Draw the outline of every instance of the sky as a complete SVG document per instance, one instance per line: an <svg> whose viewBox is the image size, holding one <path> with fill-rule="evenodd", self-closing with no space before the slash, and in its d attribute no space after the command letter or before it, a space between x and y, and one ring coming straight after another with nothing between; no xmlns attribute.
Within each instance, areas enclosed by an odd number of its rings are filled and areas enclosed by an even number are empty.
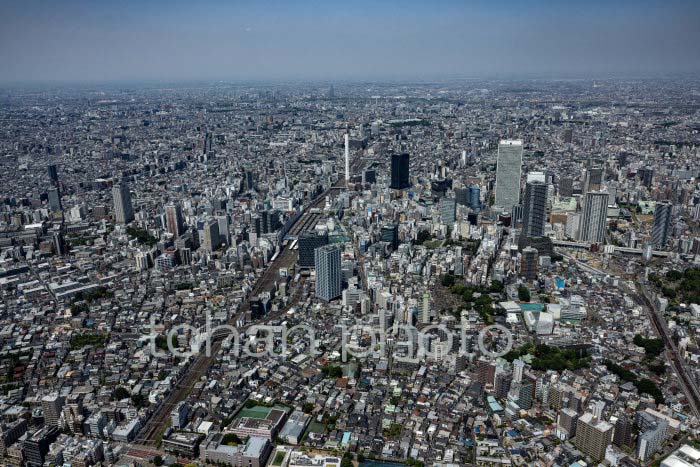
<svg viewBox="0 0 700 467"><path fill-rule="evenodd" d="M226 80L230 81L451 79L456 78L565 78L653 74L700 73L700 0L492 0L488 1L426 0L299 1L291 0L220 1L209 0L0 0L0 83Z"/></svg>

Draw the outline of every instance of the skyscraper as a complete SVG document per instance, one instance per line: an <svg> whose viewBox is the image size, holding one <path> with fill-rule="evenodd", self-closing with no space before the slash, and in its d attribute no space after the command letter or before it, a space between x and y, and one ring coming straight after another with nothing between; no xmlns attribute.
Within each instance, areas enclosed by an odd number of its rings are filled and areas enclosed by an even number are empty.
<svg viewBox="0 0 700 467"><path fill-rule="evenodd" d="M184 224L182 212L180 205L176 203L172 203L165 206L166 222L167 230L177 238L183 233Z"/></svg>
<svg viewBox="0 0 700 467"><path fill-rule="evenodd" d="M480 212L481 208L481 198L480 200L481 191L480 187L476 185L472 185L469 189L469 207L475 212Z"/></svg>
<svg viewBox="0 0 700 467"><path fill-rule="evenodd" d="M664 248L668 242L673 210L673 204L666 202L661 202L656 204L654 215L654 223L652 231L652 243L655 248Z"/></svg>
<svg viewBox="0 0 700 467"><path fill-rule="evenodd" d="M607 215L608 197L608 192L589 192L585 194L582 218L579 229L579 240L592 243L602 243L605 239Z"/></svg>
<svg viewBox="0 0 700 467"><path fill-rule="evenodd" d="M506 212L511 212L513 205L520 203L520 183L523 147L522 141L516 140L501 140L499 144L498 152L496 178L495 201L495 206L500 210Z"/></svg>
<svg viewBox="0 0 700 467"><path fill-rule="evenodd" d="M60 191L61 190L57 187L48 190L48 198L50 210L54 212L61 211L62 209L62 205Z"/></svg>
<svg viewBox="0 0 700 467"><path fill-rule="evenodd" d="M53 184L56 184L58 181L58 175L57 168L55 164L52 164L48 165L48 174L50 179Z"/></svg>
<svg viewBox="0 0 700 467"><path fill-rule="evenodd" d="M440 202L441 219L444 224L451 225L455 223L456 217L456 203L455 199L447 198L443 198Z"/></svg>
<svg viewBox="0 0 700 467"><path fill-rule="evenodd" d="M392 154L391 165L391 181L390 188L399 190L410 187L409 174L410 159L407 153L401 154Z"/></svg>
<svg viewBox="0 0 700 467"><path fill-rule="evenodd" d="M218 221L214 219L211 219L206 222L204 227L203 242L203 248L210 252L214 251L218 248L220 244L219 225Z"/></svg>
<svg viewBox="0 0 700 467"><path fill-rule="evenodd" d="M324 246L328 244L328 235L325 233L322 234L315 231L308 231L301 234L298 241L299 255L299 266L302 268L311 268L315 267L315 250L320 247Z"/></svg>
<svg viewBox="0 0 700 467"><path fill-rule="evenodd" d="M327 245L316 249L315 254L316 284L315 286L316 296L320 299L328 302L342 295L342 282L341 253L340 246L336 245Z"/></svg>
<svg viewBox="0 0 700 467"><path fill-rule="evenodd" d="M115 222L123 224L127 224L134 220L134 216L132 203L129 188L126 180L122 180L113 186L112 191L115 215Z"/></svg>
<svg viewBox="0 0 700 467"><path fill-rule="evenodd" d="M544 229L546 220L547 184L538 181L526 183L525 195L523 205L523 233L530 237L539 237L544 235Z"/></svg>
<svg viewBox="0 0 700 467"><path fill-rule="evenodd" d="M587 193L591 191L598 191L601 189L603 177L603 169L600 167L592 167L586 171L583 192Z"/></svg>

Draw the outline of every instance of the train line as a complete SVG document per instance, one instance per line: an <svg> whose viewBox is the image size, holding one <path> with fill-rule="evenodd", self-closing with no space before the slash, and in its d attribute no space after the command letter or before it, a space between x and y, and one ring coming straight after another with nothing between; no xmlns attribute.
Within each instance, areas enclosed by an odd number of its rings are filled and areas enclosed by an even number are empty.
<svg viewBox="0 0 700 467"><path fill-rule="evenodd" d="M148 420L140 430L134 442L143 445L157 445L160 436L164 431L171 412L174 407L189 396L195 384L205 376L216 360L216 356L224 340L223 336L212 338L211 351L210 357L203 353L198 353L188 367L184 371L174 390L154 409ZM281 250L275 259L266 269L263 274L258 280L236 315L229 323L233 326L250 309L251 299L266 291L271 290L278 278L280 268L289 268L296 263L298 256L298 250L293 250L281 245ZM345 179L340 179L334 184L309 203L303 215L295 223L289 231L301 233L313 229L322 217L321 213L311 212L312 208L317 208L325 204L326 197L335 192L339 192L345 189ZM355 158L352 165L354 170L362 166L361 158ZM274 316L267 316L266 319L274 319L279 313ZM246 329L254 323L250 323L242 329Z"/></svg>

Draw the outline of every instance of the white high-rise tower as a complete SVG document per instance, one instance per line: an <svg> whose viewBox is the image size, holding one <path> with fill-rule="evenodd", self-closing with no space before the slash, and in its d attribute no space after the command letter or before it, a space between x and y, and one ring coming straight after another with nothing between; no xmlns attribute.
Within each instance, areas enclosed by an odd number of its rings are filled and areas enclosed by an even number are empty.
<svg viewBox="0 0 700 467"><path fill-rule="evenodd" d="M346 184L349 183L350 179L350 170L349 155L350 151L349 144L349 135L346 133L344 137L345 147L345 176Z"/></svg>

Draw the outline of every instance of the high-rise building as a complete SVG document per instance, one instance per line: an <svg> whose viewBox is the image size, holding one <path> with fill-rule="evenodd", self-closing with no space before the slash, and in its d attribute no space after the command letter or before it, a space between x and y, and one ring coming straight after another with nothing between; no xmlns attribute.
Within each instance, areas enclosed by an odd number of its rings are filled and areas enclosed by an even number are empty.
<svg viewBox="0 0 700 467"><path fill-rule="evenodd" d="M644 167L646 168L640 170L640 175L642 179L642 185L648 188L651 188L652 186L654 174L654 169L651 167Z"/></svg>
<svg viewBox="0 0 700 467"><path fill-rule="evenodd" d="M215 251L220 245L219 225L218 221L214 219L210 219L205 223L203 235L203 241L202 245L204 249L210 252Z"/></svg>
<svg viewBox="0 0 700 467"><path fill-rule="evenodd" d="M525 278L527 281L531 281L536 280L538 271L538 250L531 247L527 247L522 250L521 265L521 276Z"/></svg>
<svg viewBox="0 0 700 467"><path fill-rule="evenodd" d="M390 188L399 190L411 187L410 186L410 178L409 172L410 162L409 154L404 153L402 154L392 154L391 163L391 181Z"/></svg>
<svg viewBox="0 0 700 467"><path fill-rule="evenodd" d="M421 316L421 322L424 324L429 324L431 317L431 297L430 293L425 292L422 297Z"/></svg>
<svg viewBox="0 0 700 467"><path fill-rule="evenodd" d="M58 175L57 168L55 164L51 164L49 165L48 166L48 174L51 181L54 185L58 182Z"/></svg>
<svg viewBox="0 0 700 467"><path fill-rule="evenodd" d="M496 208L504 212L511 212L513 205L519 204L520 200L520 184L522 160L523 146L522 141L514 140L503 140L499 142L498 152L496 178L495 199L495 204Z"/></svg>
<svg viewBox="0 0 700 467"><path fill-rule="evenodd" d="M607 211L609 194L606 192L587 192L584 197L582 218L579 228L579 240L591 243L603 243L605 239L605 235L607 226Z"/></svg>
<svg viewBox="0 0 700 467"><path fill-rule="evenodd" d="M573 178L569 177L563 177L559 179L559 196L561 197L570 198L573 194Z"/></svg>
<svg viewBox="0 0 700 467"><path fill-rule="evenodd" d="M59 429L56 426L48 425L35 432L24 441L23 450L25 458L26 467L42 467L50 446L58 437L60 433Z"/></svg>
<svg viewBox="0 0 700 467"><path fill-rule="evenodd" d="M380 233L380 239L382 242L386 242L391 245L392 249L396 249L399 245L398 230L398 225L394 224L382 226Z"/></svg>
<svg viewBox="0 0 700 467"><path fill-rule="evenodd" d="M664 248L668 241L670 230L673 211L673 204L666 202L661 202L656 204L654 215L654 222L652 232L652 243L655 248Z"/></svg>
<svg viewBox="0 0 700 467"><path fill-rule="evenodd" d="M586 193L593 191L600 191L602 186L603 176L603 168L599 167L592 167L586 171L583 192Z"/></svg>
<svg viewBox="0 0 700 467"><path fill-rule="evenodd" d="M112 191L115 216L115 222L123 224L128 224L134 220L134 215L131 197L128 185L125 180L122 180L113 186Z"/></svg>
<svg viewBox="0 0 700 467"><path fill-rule="evenodd" d="M440 202L441 219L444 224L451 225L456 221L456 203L455 199L449 198L443 198Z"/></svg>
<svg viewBox="0 0 700 467"><path fill-rule="evenodd" d="M614 435L613 442L616 446L620 447L631 446L632 442L632 432L633 424L629 418L623 415L619 417L615 423Z"/></svg>
<svg viewBox="0 0 700 467"><path fill-rule="evenodd" d="M577 420L576 435L574 444L585 454L597 461L604 459L606 450L612 441L613 431L613 427L610 423L596 419L591 413L586 413Z"/></svg>
<svg viewBox="0 0 700 467"><path fill-rule="evenodd" d="M465 206L470 206L470 189L466 188L457 188L453 191L455 191L455 199L457 204Z"/></svg>
<svg viewBox="0 0 700 467"><path fill-rule="evenodd" d="M533 237L539 237L544 235L544 231L546 219L547 185L538 181L526 183L525 195L523 203L523 233L528 236Z"/></svg>
<svg viewBox="0 0 700 467"><path fill-rule="evenodd" d="M568 408L564 408L559 413L557 432L559 438L564 440L572 438L576 436L576 430L578 418L577 412Z"/></svg>
<svg viewBox="0 0 700 467"><path fill-rule="evenodd" d="M477 213L481 211L481 191L480 187L476 185L472 185L469 189L469 206L473 211Z"/></svg>
<svg viewBox="0 0 700 467"><path fill-rule="evenodd" d="M493 385L495 381L496 371L496 365L491 361L485 359L481 359L477 361L477 376L476 380L480 383L485 386L489 385L489 386Z"/></svg>
<svg viewBox="0 0 700 467"><path fill-rule="evenodd" d="M54 250L57 255L65 255L68 251L68 247L64 237L61 232L54 232L52 238Z"/></svg>
<svg viewBox="0 0 700 467"><path fill-rule="evenodd" d="M300 234L298 241L299 257L298 261L301 268L311 268L315 267L315 250L320 247L324 246L328 244L328 237L327 233L320 233L316 231L308 231Z"/></svg>
<svg viewBox="0 0 700 467"><path fill-rule="evenodd" d="M59 427L61 412L63 405L63 398L57 394L51 394L43 397L41 403L46 426L47 425Z"/></svg>
<svg viewBox="0 0 700 467"><path fill-rule="evenodd" d="M48 198L50 210L54 212L62 211L62 206L60 190L57 186L48 191Z"/></svg>
<svg viewBox="0 0 700 467"><path fill-rule="evenodd" d="M316 296L320 299L328 302L342 295L342 279L341 256L341 250L339 245L328 245L317 248L315 252L316 286L315 285Z"/></svg>
<svg viewBox="0 0 700 467"><path fill-rule="evenodd" d="M172 203L165 206L166 223L167 231L174 235L177 239L184 231L184 223L182 211L180 205L176 203Z"/></svg>
<svg viewBox="0 0 700 467"><path fill-rule="evenodd" d="M669 435L668 430L668 423L664 420L658 420L652 428L648 429L639 435L637 445L637 456L640 461L644 462L650 459L663 445Z"/></svg>

